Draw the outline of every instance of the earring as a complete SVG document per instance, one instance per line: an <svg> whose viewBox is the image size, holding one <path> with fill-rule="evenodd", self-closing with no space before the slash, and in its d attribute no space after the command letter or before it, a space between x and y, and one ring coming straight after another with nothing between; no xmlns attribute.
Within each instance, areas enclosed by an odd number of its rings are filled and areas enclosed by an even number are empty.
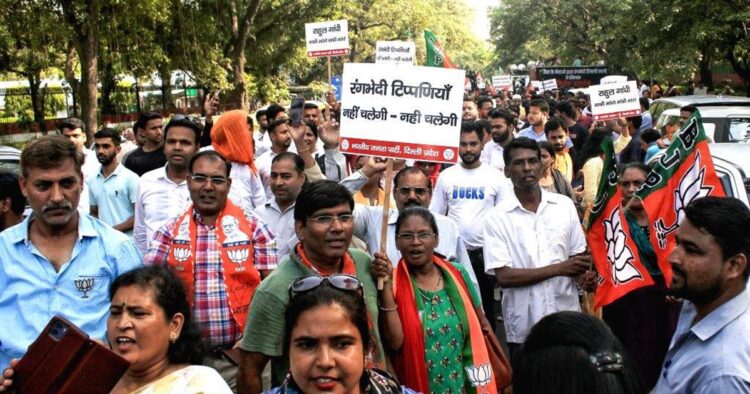
<svg viewBox="0 0 750 394"><path fill-rule="evenodd" d="M178 338L177 334L173 332L170 335L170 341L171 343L175 343Z"/></svg>

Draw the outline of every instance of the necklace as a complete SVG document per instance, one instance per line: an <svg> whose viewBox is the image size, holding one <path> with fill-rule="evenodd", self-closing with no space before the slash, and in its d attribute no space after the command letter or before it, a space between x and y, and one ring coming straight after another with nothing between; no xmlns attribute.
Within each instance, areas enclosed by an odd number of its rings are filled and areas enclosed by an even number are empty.
<svg viewBox="0 0 750 394"><path fill-rule="evenodd" d="M429 297L424 293L428 290L419 289L418 287L419 293L426 305L430 305L431 306L439 304L440 299L437 293L440 286L442 282L442 276L443 275L439 274L438 280L436 285L431 293L433 293L433 297Z"/></svg>

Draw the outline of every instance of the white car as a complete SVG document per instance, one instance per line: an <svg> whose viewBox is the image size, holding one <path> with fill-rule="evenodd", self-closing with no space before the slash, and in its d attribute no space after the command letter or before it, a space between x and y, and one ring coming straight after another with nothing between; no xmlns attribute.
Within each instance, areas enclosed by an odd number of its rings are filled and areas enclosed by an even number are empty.
<svg viewBox="0 0 750 394"><path fill-rule="evenodd" d="M20 176L20 159L21 151L12 147L8 146L0 146L0 171L9 171L14 173Z"/></svg>
<svg viewBox="0 0 750 394"><path fill-rule="evenodd" d="M750 106L717 106L715 107L705 107L698 109L702 119L702 124L706 135L712 142L721 143L745 143L750 142ZM679 108L671 108L663 111L655 124L655 128L659 130L671 120L676 122L679 118L680 114Z"/></svg>
<svg viewBox="0 0 750 394"><path fill-rule="evenodd" d="M711 153L716 171L721 181L726 195L738 198L749 206L748 195L750 192L750 144L709 144L709 149Z"/></svg>

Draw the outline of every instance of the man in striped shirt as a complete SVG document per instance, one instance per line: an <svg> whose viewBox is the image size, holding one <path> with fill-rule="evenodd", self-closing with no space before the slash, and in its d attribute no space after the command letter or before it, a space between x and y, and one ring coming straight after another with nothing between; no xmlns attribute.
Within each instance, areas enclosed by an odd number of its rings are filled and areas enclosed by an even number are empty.
<svg viewBox="0 0 750 394"><path fill-rule="evenodd" d="M257 286L277 265L277 247L269 227L248 210L244 210L227 198L231 183L229 176L231 164L217 152L209 150L198 153L190 160L188 182L192 205L188 210L175 219L171 220L156 232L145 258L146 264L169 265L184 282L196 321L209 348L204 359L204 364L217 369L232 388L236 388L237 365L232 363L232 353L238 346L244 327L251 300Z"/></svg>

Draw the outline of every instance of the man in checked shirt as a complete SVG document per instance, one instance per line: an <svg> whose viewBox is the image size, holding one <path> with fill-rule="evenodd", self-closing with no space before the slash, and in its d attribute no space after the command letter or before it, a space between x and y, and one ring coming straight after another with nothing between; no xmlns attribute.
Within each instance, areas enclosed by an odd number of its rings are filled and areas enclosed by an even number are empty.
<svg viewBox="0 0 750 394"><path fill-rule="evenodd" d="M144 260L146 264L169 265L183 281L186 287L189 301L207 347L204 364L216 368L232 389L236 389L237 366L234 352L239 355L237 348L243 332L252 297L261 280L277 267L277 248L269 227L248 210L243 210L227 198L232 179L228 178L232 165L216 151L205 151L197 154L190 160L187 184L192 202L191 207L178 217L170 221L155 233Z"/></svg>

